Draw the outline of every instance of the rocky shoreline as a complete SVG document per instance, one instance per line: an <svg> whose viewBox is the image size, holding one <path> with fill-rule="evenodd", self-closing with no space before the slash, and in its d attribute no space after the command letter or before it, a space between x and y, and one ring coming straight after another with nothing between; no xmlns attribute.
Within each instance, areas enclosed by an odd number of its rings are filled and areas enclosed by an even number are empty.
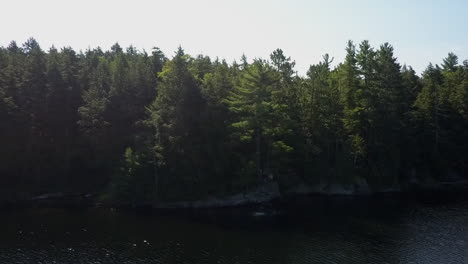
<svg viewBox="0 0 468 264"><path fill-rule="evenodd" d="M163 203L153 206L157 209L166 209L189 208L195 209L200 208L209 208L232 207L253 204L261 204L284 198L299 196L310 196L314 195L327 196L367 196L387 194L399 194L417 192L444 192L468 190L468 181L445 182L441 182L430 184L416 184L409 186L401 187L399 186L387 188L376 191L372 191L364 180L353 185L331 184L320 183L322 184L309 185L302 183L282 192L276 182L267 183L261 186L254 191L235 195L223 198L215 198L193 201L187 201L168 203Z"/></svg>
<svg viewBox="0 0 468 264"><path fill-rule="evenodd" d="M384 194L397 194L417 192L441 192L464 191L468 191L468 180L451 182L440 182L429 184L415 184L411 186L387 188L376 191L372 191L364 180L353 185L333 184L326 184L324 183L312 185L301 183L286 190L280 190L278 183L273 181L262 184L254 190L221 198L214 197L200 200L189 201L163 202L155 204L144 203L138 204L104 203L100 202L98 198L99 194L75 194L53 193L45 194L33 197L29 199L12 201L6 201L0 203L0 207L19 207L23 206L54 207L131 207L133 208L140 207L156 209L190 209L213 208L238 207L247 205L258 204L265 204L277 200L294 197L319 195L322 196L368 196Z"/></svg>

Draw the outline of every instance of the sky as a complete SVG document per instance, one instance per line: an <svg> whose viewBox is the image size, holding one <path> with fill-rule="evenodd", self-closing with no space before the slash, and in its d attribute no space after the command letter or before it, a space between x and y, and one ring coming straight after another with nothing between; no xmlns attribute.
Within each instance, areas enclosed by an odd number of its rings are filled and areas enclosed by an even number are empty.
<svg viewBox="0 0 468 264"><path fill-rule="evenodd" d="M159 47L168 57L172 57L179 44L190 55L204 54L214 58L219 57L231 62L245 54L248 59L259 58L268 58L273 50L280 48L296 62L296 70L301 74L305 74L310 64L318 63L326 52L335 58L335 63L344 61L346 41L353 40L356 44L366 39L375 47L387 42L394 46L399 63L410 65L420 74L430 62L439 64L449 51L459 55L460 62L468 58L468 1L464 0L340 0L229 0L152 0L109 1L105 0L26 0L20 1L0 0L0 46L6 46L13 40L22 43L33 36L45 51L53 45L58 48L68 46L78 51L99 46L104 49L109 49L111 45L117 42L124 47L132 45L141 50L151 51L152 47Z"/></svg>

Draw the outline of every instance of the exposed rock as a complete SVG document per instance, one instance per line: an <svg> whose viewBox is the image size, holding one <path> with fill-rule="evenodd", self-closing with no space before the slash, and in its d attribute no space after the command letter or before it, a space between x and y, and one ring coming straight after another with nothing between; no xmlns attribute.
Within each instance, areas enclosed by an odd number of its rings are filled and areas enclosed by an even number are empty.
<svg viewBox="0 0 468 264"><path fill-rule="evenodd" d="M378 191L375 193L398 193L402 192L402 191L400 187L388 187L390 188L385 188Z"/></svg>
<svg viewBox="0 0 468 264"><path fill-rule="evenodd" d="M260 186L255 190L251 192L239 194L220 199L221 198L212 198L203 200L193 201L185 201L159 204L154 207L164 209L179 208L210 208L223 207L238 206L246 204L255 204L268 202L272 200L281 196L277 182L270 182Z"/></svg>
<svg viewBox="0 0 468 264"><path fill-rule="evenodd" d="M332 184L328 186L326 194L333 195L352 195L354 194L354 190L353 186L349 185L337 184Z"/></svg>
<svg viewBox="0 0 468 264"><path fill-rule="evenodd" d="M359 195L369 195L372 193L367 181L365 178L360 178L355 182L354 187L354 193L352 194Z"/></svg>
<svg viewBox="0 0 468 264"><path fill-rule="evenodd" d="M56 193L50 193L44 194L31 198L31 200L35 201L39 200L43 200L54 199L63 198L64 196L64 194L60 192Z"/></svg>
<svg viewBox="0 0 468 264"><path fill-rule="evenodd" d="M463 180L463 178L457 171L453 170L449 170L446 176L443 180L445 182L458 182Z"/></svg>
<svg viewBox="0 0 468 264"><path fill-rule="evenodd" d="M286 195L306 195L311 194L334 195L367 195L371 194L370 188L367 182L364 178L361 178L352 185L350 184L346 185L344 184L334 183L330 184L322 183L312 185L308 185L304 183L301 183L285 192Z"/></svg>
<svg viewBox="0 0 468 264"><path fill-rule="evenodd" d="M311 185L308 185L304 183L301 183L291 188L284 193L287 195L296 195L319 194L325 194L326 192L325 193L326 184L323 183Z"/></svg>

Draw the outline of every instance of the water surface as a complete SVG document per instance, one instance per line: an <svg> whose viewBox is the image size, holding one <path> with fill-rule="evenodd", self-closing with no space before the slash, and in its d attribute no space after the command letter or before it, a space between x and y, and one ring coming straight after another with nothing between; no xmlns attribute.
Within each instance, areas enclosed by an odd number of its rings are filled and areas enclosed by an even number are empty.
<svg viewBox="0 0 468 264"><path fill-rule="evenodd" d="M416 198L339 198L313 197L287 202L286 204L238 209L191 211L171 213L106 209L102 208L78 209L36 208L8 210L0 211L0 263L184 263L188 264L235 263L447 263L468 263L468 195L458 194L434 198L430 195Z"/></svg>

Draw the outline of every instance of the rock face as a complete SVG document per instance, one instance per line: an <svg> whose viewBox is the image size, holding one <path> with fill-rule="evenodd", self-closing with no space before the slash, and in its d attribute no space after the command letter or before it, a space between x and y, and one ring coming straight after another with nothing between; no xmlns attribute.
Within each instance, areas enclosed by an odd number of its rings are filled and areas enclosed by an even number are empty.
<svg viewBox="0 0 468 264"><path fill-rule="evenodd" d="M331 184L325 189L326 194L333 195L353 195L354 193L354 187L351 185L335 184Z"/></svg>
<svg viewBox="0 0 468 264"><path fill-rule="evenodd" d="M354 187L354 195L368 195L372 193L371 190L371 189L367 181L363 178L359 178L355 183L353 187Z"/></svg>
<svg viewBox="0 0 468 264"><path fill-rule="evenodd" d="M213 198L209 199L194 201L187 201L168 203L161 204L154 206L160 209L183 208L212 208L223 207L238 206L248 204L255 204L267 202L280 197L281 196L277 182L269 182L259 186L256 190L246 193L238 194L221 199L217 198Z"/></svg>
<svg viewBox="0 0 468 264"><path fill-rule="evenodd" d="M186 201L158 204L154 208L163 209L190 208L215 208L237 206L248 204L258 204L268 202L281 197L284 195L306 195L311 194L334 195L363 195L370 194L369 186L365 180L357 182L353 185L327 184L323 183L314 185L307 185L302 183L288 190L284 194L281 193L277 182L269 182L260 186L255 190L250 192L238 194L223 198L213 198L195 201Z"/></svg>
<svg viewBox="0 0 468 264"><path fill-rule="evenodd" d="M371 193L370 189L367 183L363 178L355 183L347 185L337 184L327 184L323 183L314 185L307 185L302 183L288 190L282 194L279 189L278 183L271 181L260 186L255 190L250 192L238 194L223 198L212 198L203 200L174 202L170 203L162 203L153 207L160 209L191 208L213 208L237 206L248 204L258 204L268 202L281 197L284 195L306 195L311 194L334 195L366 195Z"/></svg>
<svg viewBox="0 0 468 264"><path fill-rule="evenodd" d="M95 204L95 194L68 194L59 192L57 193L49 193L36 196L24 201L26 203L32 203L37 205L54 207L83 206L90 206Z"/></svg>
<svg viewBox="0 0 468 264"><path fill-rule="evenodd" d="M66 196L62 193L61 192L57 193L50 193L44 194L37 196L31 198L32 201L37 201L51 199L60 199L65 197Z"/></svg>
<svg viewBox="0 0 468 264"><path fill-rule="evenodd" d="M363 177L352 184L345 184L331 183L329 184L325 183L321 183L312 185L308 185L304 183L300 183L300 184L290 189L285 192L286 195L305 195L310 194L333 195L367 195L371 194L370 188L367 182Z"/></svg>

